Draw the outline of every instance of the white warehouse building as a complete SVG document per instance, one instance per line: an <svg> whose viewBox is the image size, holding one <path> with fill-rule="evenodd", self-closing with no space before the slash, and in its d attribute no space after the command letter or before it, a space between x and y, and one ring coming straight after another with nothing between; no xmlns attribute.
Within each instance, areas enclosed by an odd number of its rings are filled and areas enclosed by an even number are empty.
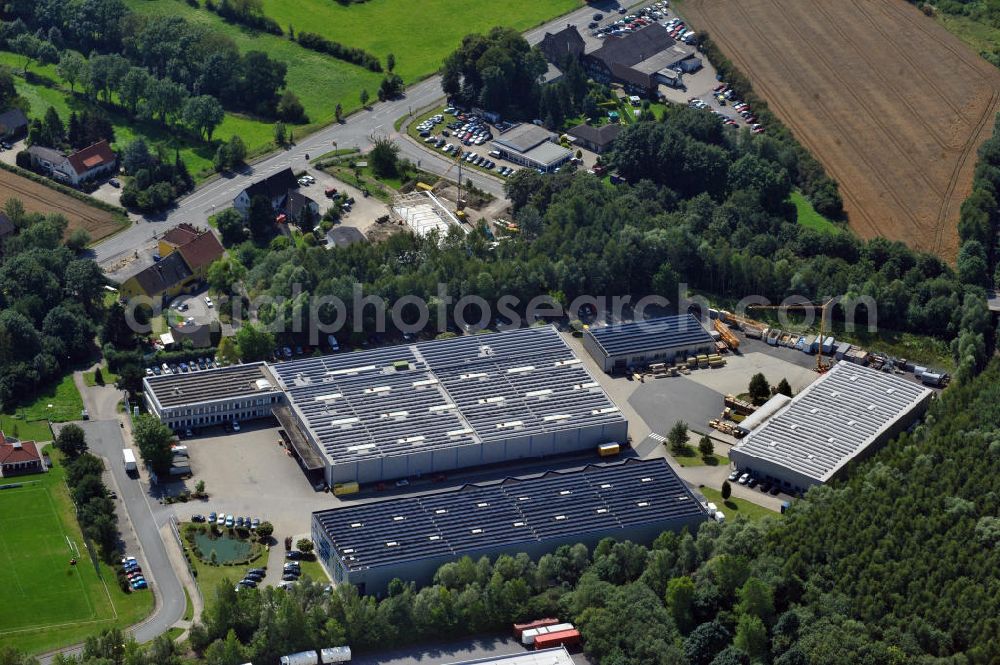
<svg viewBox="0 0 1000 665"><path fill-rule="evenodd" d="M853 461L864 458L911 426L926 410L934 393L930 389L901 377L840 360L832 369L774 412L765 422L754 429L731 450L729 457L738 469L749 472L760 480L779 483L783 490L795 493L804 491L813 485L825 483L843 474Z"/></svg>

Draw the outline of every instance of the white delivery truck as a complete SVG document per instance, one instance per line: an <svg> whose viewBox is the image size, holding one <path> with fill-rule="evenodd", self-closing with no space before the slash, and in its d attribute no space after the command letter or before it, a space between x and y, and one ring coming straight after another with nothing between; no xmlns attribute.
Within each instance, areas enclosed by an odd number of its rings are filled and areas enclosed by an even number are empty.
<svg viewBox="0 0 1000 665"><path fill-rule="evenodd" d="M136 472L137 470L137 466L136 459L133 452L130 448L125 448L123 451L123 456L124 466L127 473Z"/></svg>

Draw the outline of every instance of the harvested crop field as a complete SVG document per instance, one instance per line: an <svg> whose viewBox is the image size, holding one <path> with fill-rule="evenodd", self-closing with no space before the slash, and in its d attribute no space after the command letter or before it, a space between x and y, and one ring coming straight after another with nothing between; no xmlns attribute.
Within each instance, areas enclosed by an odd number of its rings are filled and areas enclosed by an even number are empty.
<svg viewBox="0 0 1000 665"><path fill-rule="evenodd" d="M957 223L960 205L970 191L977 147L993 133L993 118L1000 109L1000 71L981 59L945 29L902 0L684 0L682 11L697 29L705 30L726 54L751 80L755 90L840 184L851 228L862 237L884 236L953 260L958 253Z"/></svg>
<svg viewBox="0 0 1000 665"><path fill-rule="evenodd" d="M84 228L89 234L93 242L119 231L127 222L123 217L87 204L63 193L6 170L0 170L0 204L11 198L19 198L28 212L59 213L66 217L68 221L67 234L78 228Z"/></svg>

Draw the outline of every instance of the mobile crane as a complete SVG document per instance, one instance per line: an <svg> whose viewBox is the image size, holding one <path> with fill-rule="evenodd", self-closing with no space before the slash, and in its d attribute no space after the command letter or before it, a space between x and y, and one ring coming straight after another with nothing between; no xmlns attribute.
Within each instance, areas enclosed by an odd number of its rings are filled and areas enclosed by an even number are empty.
<svg viewBox="0 0 1000 665"><path fill-rule="evenodd" d="M748 309L753 308L760 309L779 310L783 309L788 310L807 310L811 311L818 307L820 311L819 336L819 342L817 352L816 371L819 373L824 373L830 369L833 363L824 361L823 348L823 342L825 338L825 330L830 306L836 303L838 299L836 297L827 299L821 303L814 302L798 303L786 305L758 305L752 304L747 306Z"/></svg>

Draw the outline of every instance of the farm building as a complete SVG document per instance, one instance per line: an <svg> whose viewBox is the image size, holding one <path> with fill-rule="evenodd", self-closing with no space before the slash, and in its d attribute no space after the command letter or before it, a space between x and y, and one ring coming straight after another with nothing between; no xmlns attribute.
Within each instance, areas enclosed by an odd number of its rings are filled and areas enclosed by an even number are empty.
<svg viewBox="0 0 1000 665"><path fill-rule="evenodd" d="M574 661L564 647L560 646L555 648L543 649L535 651L505 655L495 655L480 659L455 662L449 665L574 665Z"/></svg>
<svg viewBox="0 0 1000 665"><path fill-rule="evenodd" d="M288 409L279 409L279 421L292 439L306 443L325 464L326 483L374 482L591 449L602 443L627 441L627 421L552 326L381 348L349 354L337 354L276 364L270 367L287 396Z"/></svg>
<svg viewBox="0 0 1000 665"><path fill-rule="evenodd" d="M117 166L117 157L106 140L102 140L83 149L67 155L57 150L41 146L31 146L27 151L31 157L32 163L54 179L77 186L83 182L95 179L107 174L113 174Z"/></svg>
<svg viewBox="0 0 1000 665"><path fill-rule="evenodd" d="M584 346L595 360L609 373L623 371L629 367L647 365L653 362L678 362L691 355L713 352L714 343L710 335L693 315L684 314L602 327L591 327L586 330L583 341Z"/></svg>
<svg viewBox="0 0 1000 665"><path fill-rule="evenodd" d="M730 452L730 458L737 468L748 471L760 479L780 483L784 489L799 492L837 477L853 460L863 458L907 428L924 413L933 394L931 390L899 377L841 360L832 369L801 392L737 444Z"/></svg>
<svg viewBox="0 0 1000 665"><path fill-rule="evenodd" d="M535 558L564 544L584 543L591 547L605 537L649 543L664 531L695 527L707 518L705 510L663 458L645 460L631 459L612 465L591 465L581 469L549 472L535 477L506 479L493 484L474 484L428 495L410 496L315 512L312 516L312 537L320 560L336 582L356 584L363 593L382 593L393 578L428 584L439 566L467 555L474 559L524 552Z"/></svg>
<svg viewBox="0 0 1000 665"><path fill-rule="evenodd" d="M267 364L258 362L190 373L146 377L143 382L146 403L149 411L174 430L225 424L234 420L241 421L271 416L273 409L283 401L283 395Z"/></svg>
<svg viewBox="0 0 1000 665"><path fill-rule="evenodd" d="M547 172L553 171L572 158L572 152L555 142L555 135L543 128L532 124L523 124L509 130L493 141L493 147L501 153L501 157L514 163Z"/></svg>

